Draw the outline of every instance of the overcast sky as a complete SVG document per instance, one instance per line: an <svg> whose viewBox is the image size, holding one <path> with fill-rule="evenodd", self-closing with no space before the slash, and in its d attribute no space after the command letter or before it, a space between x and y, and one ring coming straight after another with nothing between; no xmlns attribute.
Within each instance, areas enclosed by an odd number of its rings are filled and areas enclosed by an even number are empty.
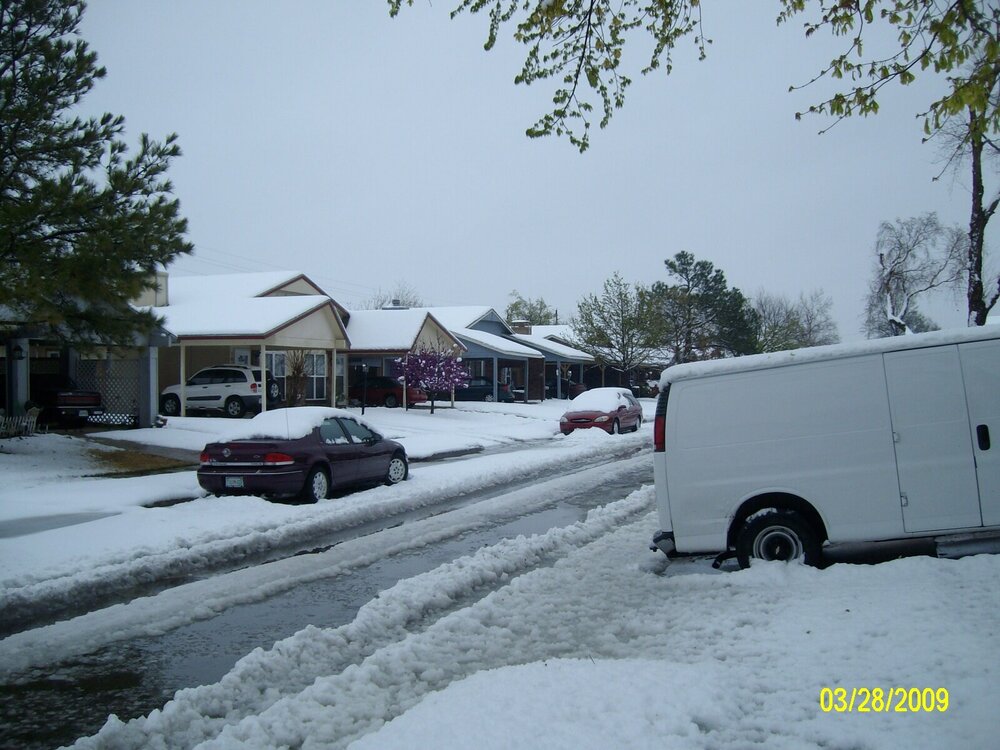
<svg viewBox="0 0 1000 750"><path fill-rule="evenodd" d="M831 296L842 339L856 340L878 223L935 210L945 224L967 225L969 194L966 176L931 182L942 166L938 148L921 142L922 122L915 118L938 89L931 85L890 88L878 117L844 122L820 136L828 121L793 116L821 97L824 88L789 94L789 85L807 82L840 47L828 37L805 40L799 26L775 26L778 3L715 0L704 4L706 34L714 40L707 61L699 62L692 43L683 42L672 75L636 76L625 106L582 156L564 139L527 140L523 131L545 112L552 88L514 86L524 51L506 34L493 52L483 52L487 17L448 18L453 3L420 1L393 20L382 0L267 2L256 0L90 0L81 31L109 73L86 98L86 110L125 114L131 145L143 131L158 139L176 131L183 152L170 171L196 250L169 270L180 275L287 269L304 272L348 308L405 280L431 305L484 304L504 310L512 290L543 298L567 320L582 295L597 292L615 270L634 283L667 280L663 260L684 249L711 262L749 296L763 289L792 297L821 287ZM931 315L943 326L964 325L964 298L935 304ZM634 70L646 62L647 44L627 49Z"/></svg>

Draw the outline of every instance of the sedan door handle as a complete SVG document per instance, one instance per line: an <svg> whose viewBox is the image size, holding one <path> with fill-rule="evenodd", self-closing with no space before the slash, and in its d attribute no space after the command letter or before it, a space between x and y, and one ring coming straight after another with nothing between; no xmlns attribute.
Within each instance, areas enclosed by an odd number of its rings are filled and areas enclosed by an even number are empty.
<svg viewBox="0 0 1000 750"><path fill-rule="evenodd" d="M983 451L986 451L990 449L991 445L989 430L988 425L982 424L977 426L976 430L979 449Z"/></svg>

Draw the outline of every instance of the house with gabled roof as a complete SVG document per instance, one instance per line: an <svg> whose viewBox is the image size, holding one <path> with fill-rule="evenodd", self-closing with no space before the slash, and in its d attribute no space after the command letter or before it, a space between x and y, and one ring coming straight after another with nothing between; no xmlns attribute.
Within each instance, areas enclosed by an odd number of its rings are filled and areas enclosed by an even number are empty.
<svg viewBox="0 0 1000 750"><path fill-rule="evenodd" d="M345 323L347 311L304 274L287 271L226 274L191 277L164 277L159 303L150 309L164 320L162 326L171 336L171 345L159 353L158 378L161 386L187 382L187 378L199 369L217 364L230 363L261 367L283 385L287 372L285 361L287 350L306 350L308 376L306 388L307 403L336 405L346 391L346 351L351 346Z"/></svg>
<svg viewBox="0 0 1000 750"><path fill-rule="evenodd" d="M371 375L394 375L394 362L409 353L423 350L444 351L463 357L467 349L447 328L430 313L424 310L398 309L377 310L356 310L348 312L348 328L351 339L351 349L348 362L350 382L358 382L364 370Z"/></svg>

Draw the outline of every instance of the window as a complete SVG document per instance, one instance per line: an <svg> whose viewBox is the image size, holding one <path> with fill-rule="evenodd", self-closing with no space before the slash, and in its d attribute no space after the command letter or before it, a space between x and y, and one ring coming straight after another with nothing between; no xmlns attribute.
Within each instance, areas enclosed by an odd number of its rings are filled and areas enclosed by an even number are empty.
<svg viewBox="0 0 1000 750"><path fill-rule="evenodd" d="M350 441L340 423L335 419L329 419L324 421L320 428L320 438L326 444L348 444Z"/></svg>
<svg viewBox="0 0 1000 750"><path fill-rule="evenodd" d="M319 353L310 353L306 355L306 371L307 375L306 390L306 400L325 400L327 395L326 388L327 379L326 374L326 355L324 351Z"/></svg>
<svg viewBox="0 0 1000 750"><path fill-rule="evenodd" d="M353 438L354 442L363 442L368 439L376 438L377 436L371 430L351 419L341 419L341 424L349 435Z"/></svg>

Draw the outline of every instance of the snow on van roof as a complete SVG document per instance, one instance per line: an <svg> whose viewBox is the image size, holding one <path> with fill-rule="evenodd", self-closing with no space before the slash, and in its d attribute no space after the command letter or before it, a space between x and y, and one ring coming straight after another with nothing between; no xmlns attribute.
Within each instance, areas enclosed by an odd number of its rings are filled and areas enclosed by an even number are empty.
<svg viewBox="0 0 1000 750"><path fill-rule="evenodd" d="M798 364L935 346L993 339L1000 339L1000 326L989 326L944 330L925 333L817 347L676 365L663 370L659 383L661 391L673 382L745 371L768 369Z"/></svg>

